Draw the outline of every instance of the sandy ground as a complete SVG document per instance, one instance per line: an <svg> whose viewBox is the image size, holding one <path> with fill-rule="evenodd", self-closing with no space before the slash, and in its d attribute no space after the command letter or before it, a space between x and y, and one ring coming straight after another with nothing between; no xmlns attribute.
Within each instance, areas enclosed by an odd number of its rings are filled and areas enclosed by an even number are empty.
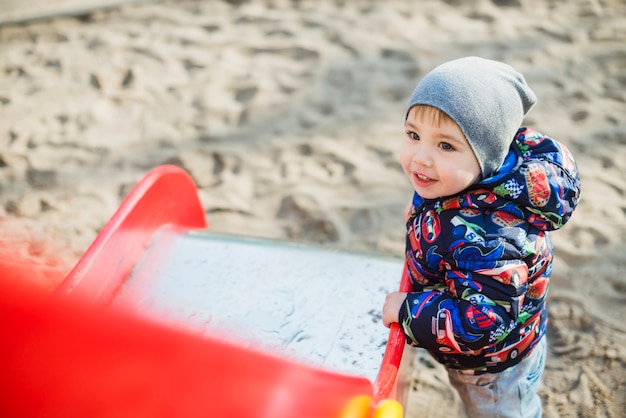
<svg viewBox="0 0 626 418"><path fill-rule="evenodd" d="M563 230L552 235L557 252L550 296L549 357L542 392L545 417L626 417L626 122L626 2L614 0L385 1L253 1L170 1L134 4L88 14L0 27L0 215L5 237L19 243L14 233L41 239L49 244L23 250L39 259L53 251L64 260L56 267L72 266L132 187L152 167L167 163L183 166L196 180L211 228L216 231L319 243L400 256L404 250L402 212L411 192L397 159L406 102L414 85L429 69L448 59L472 54L509 62L524 74L540 100L526 124L564 142L576 155L583 180L583 197L577 213ZM440 367L423 355L417 355L407 417L461 417L460 406ZM58 281L50 280L36 284L52 290Z"/></svg>

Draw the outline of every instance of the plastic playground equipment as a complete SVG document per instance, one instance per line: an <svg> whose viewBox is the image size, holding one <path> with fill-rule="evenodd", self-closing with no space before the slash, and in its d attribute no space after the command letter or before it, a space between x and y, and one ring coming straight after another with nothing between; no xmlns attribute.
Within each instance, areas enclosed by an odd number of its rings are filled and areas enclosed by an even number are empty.
<svg viewBox="0 0 626 418"><path fill-rule="evenodd" d="M4 339L0 347L3 371L0 386L0 415L4 416L201 417L401 418L404 389L399 378L405 339L397 323L387 332L377 314L388 291L409 287L401 260L269 240L220 235L209 232L193 180L178 166L160 166L148 173L130 193L52 297L9 284L0 284L0 309Z"/></svg>

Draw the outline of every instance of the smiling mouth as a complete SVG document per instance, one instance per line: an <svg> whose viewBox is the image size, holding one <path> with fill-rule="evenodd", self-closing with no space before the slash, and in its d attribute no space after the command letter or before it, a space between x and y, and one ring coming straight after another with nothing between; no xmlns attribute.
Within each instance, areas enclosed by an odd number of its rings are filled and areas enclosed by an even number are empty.
<svg viewBox="0 0 626 418"><path fill-rule="evenodd" d="M431 178L420 174L419 173L415 173L414 175L416 178L417 179L421 181L426 182L434 181L435 180Z"/></svg>

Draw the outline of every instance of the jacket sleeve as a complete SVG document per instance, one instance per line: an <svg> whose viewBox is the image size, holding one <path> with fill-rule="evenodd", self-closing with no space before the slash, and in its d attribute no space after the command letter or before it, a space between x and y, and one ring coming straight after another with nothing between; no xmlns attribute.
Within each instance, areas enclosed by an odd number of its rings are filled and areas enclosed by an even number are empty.
<svg viewBox="0 0 626 418"><path fill-rule="evenodd" d="M450 222L455 230L453 240L439 246L432 246L427 256L431 265L440 265L444 280L437 286L418 286L419 291L409 293L399 313L399 321L410 344L441 352L476 354L482 349L495 344L505 338L518 322L521 307L528 288L528 268L523 259L523 250L526 234L525 229L518 227L499 229L498 236L488 233L480 219L469 220L458 216L442 218L442 222ZM439 254L437 248L446 248Z"/></svg>

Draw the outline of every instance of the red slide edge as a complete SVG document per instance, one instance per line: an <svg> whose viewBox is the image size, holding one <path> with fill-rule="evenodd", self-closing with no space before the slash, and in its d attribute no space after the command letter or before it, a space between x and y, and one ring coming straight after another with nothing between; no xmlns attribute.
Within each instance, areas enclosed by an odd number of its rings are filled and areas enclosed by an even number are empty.
<svg viewBox="0 0 626 418"><path fill-rule="evenodd" d="M207 225L203 208L198 196L195 182L182 168L171 165L162 165L151 170L131 191L66 278L56 290L59 295L79 295L94 302L107 304L128 275L147 246L155 232L165 225L170 225L181 230L192 229L205 229Z"/></svg>

